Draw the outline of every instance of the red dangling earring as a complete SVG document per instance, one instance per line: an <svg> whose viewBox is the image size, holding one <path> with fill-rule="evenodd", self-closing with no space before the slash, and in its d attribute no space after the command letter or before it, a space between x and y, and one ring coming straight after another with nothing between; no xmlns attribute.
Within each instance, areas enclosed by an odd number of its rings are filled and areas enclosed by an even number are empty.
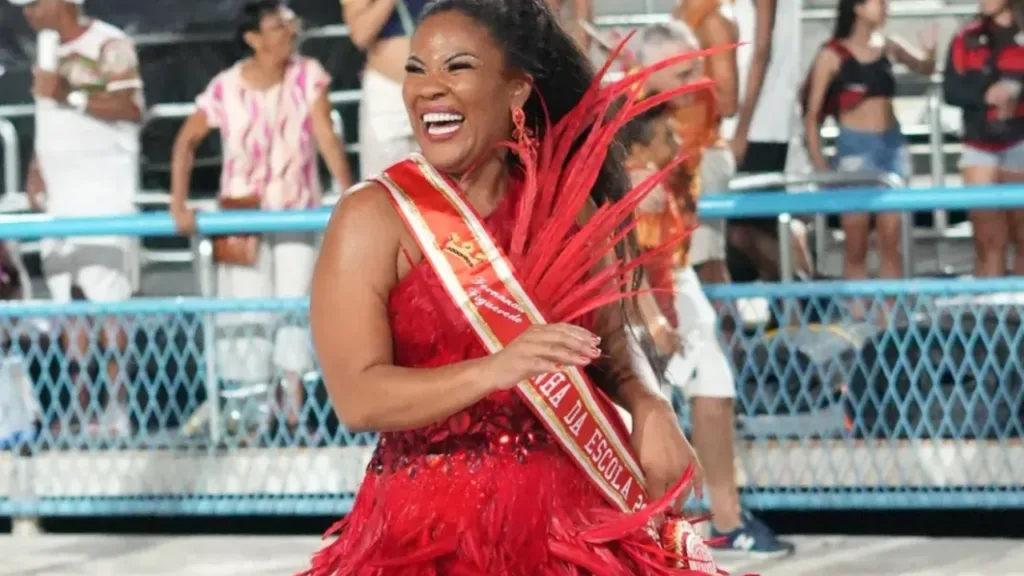
<svg viewBox="0 0 1024 576"><path fill-rule="evenodd" d="M521 107L515 106L512 111L512 119L514 127L512 135L515 140L524 150L531 151L536 150L536 141L530 128L526 126L526 121L525 114Z"/></svg>

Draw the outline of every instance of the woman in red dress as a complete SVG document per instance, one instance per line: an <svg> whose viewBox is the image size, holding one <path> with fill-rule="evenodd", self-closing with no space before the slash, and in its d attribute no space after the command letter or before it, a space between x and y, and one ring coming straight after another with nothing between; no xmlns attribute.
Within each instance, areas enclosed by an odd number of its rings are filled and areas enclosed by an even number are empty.
<svg viewBox="0 0 1024 576"><path fill-rule="evenodd" d="M633 376L623 322L636 299L634 272L644 259L629 256L629 217L645 190L631 189L614 138L624 121L642 111L630 88L643 81L645 72L603 89L583 55L542 0L439 0L427 7L412 40L403 95L423 155L414 155L354 190L337 208L327 228L313 281L310 316L314 343L335 410L349 429L380 431L380 440L350 514L327 533L338 537L314 557L309 576L470 575L577 575L714 574L717 570L699 539L686 536L688 524L658 520L685 495L686 480L699 487L699 466L668 402ZM633 430L625 433L610 400L630 413ZM604 113L622 93L630 101L610 120Z"/></svg>

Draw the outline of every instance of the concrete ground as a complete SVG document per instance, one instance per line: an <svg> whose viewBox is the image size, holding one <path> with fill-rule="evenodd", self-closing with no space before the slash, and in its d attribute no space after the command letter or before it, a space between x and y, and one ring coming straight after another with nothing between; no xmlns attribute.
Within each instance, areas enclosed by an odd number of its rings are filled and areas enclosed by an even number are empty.
<svg viewBox="0 0 1024 576"><path fill-rule="evenodd" d="M288 576L305 567L308 556L321 545L316 537L207 537L60 536L16 537L0 536L0 576L236 576ZM852 537L794 537L799 550L794 557L772 561L721 559L732 574L758 573L762 576L950 576L1024 576L1024 541L999 540Z"/></svg>

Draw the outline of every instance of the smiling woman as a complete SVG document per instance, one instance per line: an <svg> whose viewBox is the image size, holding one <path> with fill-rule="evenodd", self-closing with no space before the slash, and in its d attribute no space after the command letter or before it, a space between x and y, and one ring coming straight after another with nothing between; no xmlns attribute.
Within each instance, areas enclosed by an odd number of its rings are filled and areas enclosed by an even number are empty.
<svg viewBox="0 0 1024 576"><path fill-rule="evenodd" d="M309 576L367 576L460 574L575 575L715 574L716 568L703 544L681 520L665 524L665 551L647 529L652 516L663 513L698 479L692 451L668 403L633 375L622 301L633 301L634 264L613 255L632 253L627 218L657 177L631 192L615 140L621 124L647 107L629 96L618 114L605 118L614 100L650 75L645 70L603 90L586 59L543 0L439 0L427 6L411 42L402 95L422 154L412 155L361 186L339 204L327 228L312 287L310 316L315 348L336 412L347 427L382 432L351 514L329 532L339 537L315 557ZM611 402L628 411L634 428L627 434Z"/></svg>

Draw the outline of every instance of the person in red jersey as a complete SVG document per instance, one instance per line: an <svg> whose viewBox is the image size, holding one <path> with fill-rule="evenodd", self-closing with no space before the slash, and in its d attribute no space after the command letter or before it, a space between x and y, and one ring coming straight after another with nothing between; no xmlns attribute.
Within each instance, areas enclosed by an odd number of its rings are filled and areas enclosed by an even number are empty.
<svg viewBox="0 0 1024 576"><path fill-rule="evenodd" d="M944 74L944 94L947 102L963 110L964 149L959 162L964 184L973 185L1024 182L1024 67L1024 3L1010 0L979 0L979 15L964 26L952 41ZM975 236L975 276L1001 276L1007 273L1007 246L1014 241L1017 246L1013 267L1014 275L1024 275L1024 209L1006 210L974 210L969 213Z"/></svg>
<svg viewBox="0 0 1024 576"><path fill-rule="evenodd" d="M630 230L635 209L666 171L631 188L616 139L624 122L691 87L641 100L637 92L652 72L646 68L606 86L544 0L439 0L426 6L412 39L403 92L420 153L413 154L358 187L335 209L326 231L311 290L310 327L326 385L340 421L352 430L377 430L381 436L350 514L327 532L337 537L314 557L307 576L354 576L497 574L505 576L570 575L688 575L720 573L703 541L674 512L692 487L700 485L699 466L668 402L634 375L625 323L633 322L645 255L676 246L679 237L638 256ZM626 409L633 428L627 432L615 406Z"/></svg>

